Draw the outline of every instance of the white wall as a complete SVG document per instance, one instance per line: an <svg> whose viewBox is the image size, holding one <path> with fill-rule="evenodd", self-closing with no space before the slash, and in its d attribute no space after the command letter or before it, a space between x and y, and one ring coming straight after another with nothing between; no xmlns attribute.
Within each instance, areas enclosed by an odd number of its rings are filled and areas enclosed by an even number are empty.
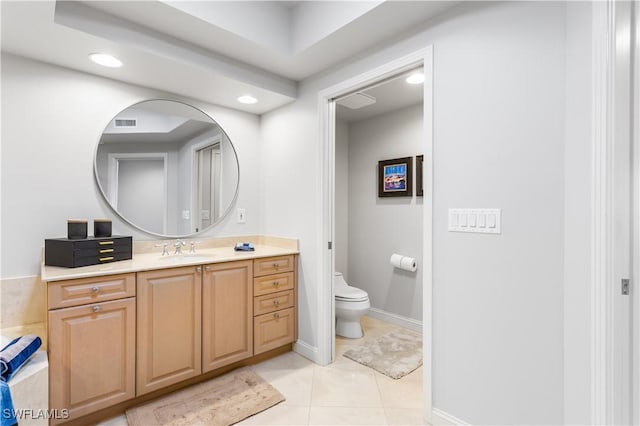
<svg viewBox="0 0 640 426"><path fill-rule="evenodd" d="M564 424L589 424L591 420L591 355L590 327L591 323L591 294L590 277L591 251L591 169L592 165L591 140L592 113L591 80L592 73L591 42L591 4L581 2L567 2L566 81L565 167L564 276L564 334L565 338L564 359Z"/></svg>
<svg viewBox="0 0 640 426"><path fill-rule="evenodd" d="M335 239L334 243L335 251L335 270L342 273L348 282L350 276L349 269L349 196L350 192L349 187L349 124L336 116L335 155Z"/></svg>
<svg viewBox="0 0 640 426"><path fill-rule="evenodd" d="M415 193L415 156L424 154L423 111L422 105L417 105L353 123L349 127L349 236L349 284L367 291L373 308L422 322L423 286L423 267L420 263L423 258L423 198L414 196L378 198L377 174L377 161L395 158L412 157L414 162L413 193ZM394 252L418 259L419 267L415 273L393 268L389 263L389 258Z"/></svg>
<svg viewBox="0 0 640 426"><path fill-rule="evenodd" d="M565 51L565 4L548 2L473 3L459 6L410 35L301 84L298 101L262 117L262 138L265 155L261 196L264 232L299 237L301 250L299 338L309 347L318 347L318 317L316 300L319 286L329 284L317 282L323 246L319 228L322 217L320 170L322 154L318 141L318 91L431 44L434 49L434 108L433 331L433 406L472 424L558 424L563 422L563 379L564 345L563 308ZM447 209L455 207L502 207L502 235L447 233Z"/></svg>
<svg viewBox="0 0 640 426"><path fill-rule="evenodd" d="M235 215L228 216L205 236L255 234L259 232L259 116L186 99L170 94L126 84L9 55L2 54L2 145L1 172L2 198L1 215L2 253L0 277L5 278L40 274L41 250L45 238L66 236L66 219L71 218L113 218L114 234L133 235L136 240L155 239L136 230L117 218L102 198L95 184L93 166L95 147L107 123L121 110L139 101L156 98L170 98L190 103L212 117L225 129L236 149L240 163L240 189L237 206L247 208L247 224L235 224Z"/></svg>

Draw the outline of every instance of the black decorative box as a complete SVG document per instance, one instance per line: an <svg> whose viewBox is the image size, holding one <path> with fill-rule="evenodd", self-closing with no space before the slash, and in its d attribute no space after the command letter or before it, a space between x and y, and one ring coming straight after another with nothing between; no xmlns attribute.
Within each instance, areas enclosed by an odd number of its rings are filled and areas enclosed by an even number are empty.
<svg viewBox="0 0 640 426"><path fill-rule="evenodd" d="M127 260L132 258L132 236L114 236L101 238L91 237L83 239L71 239L65 238L45 239L45 265L52 266L68 267L72 268L113 262L123 260Z"/></svg>

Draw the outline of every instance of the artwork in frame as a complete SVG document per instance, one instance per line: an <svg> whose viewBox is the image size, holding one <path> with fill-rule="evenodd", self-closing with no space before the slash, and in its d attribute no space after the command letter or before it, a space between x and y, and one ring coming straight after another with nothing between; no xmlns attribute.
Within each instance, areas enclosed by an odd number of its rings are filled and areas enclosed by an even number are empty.
<svg viewBox="0 0 640 426"><path fill-rule="evenodd" d="M412 196L413 166L413 157L407 157L380 161L378 162L378 197L395 197Z"/></svg>
<svg viewBox="0 0 640 426"><path fill-rule="evenodd" d="M420 156L416 156L416 196L424 196L423 185L423 155L418 155Z"/></svg>

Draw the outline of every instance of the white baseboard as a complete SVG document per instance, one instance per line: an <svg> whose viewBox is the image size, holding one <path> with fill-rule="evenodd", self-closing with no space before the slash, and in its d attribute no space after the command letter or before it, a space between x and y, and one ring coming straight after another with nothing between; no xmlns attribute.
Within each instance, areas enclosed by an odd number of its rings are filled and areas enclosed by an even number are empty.
<svg viewBox="0 0 640 426"><path fill-rule="evenodd" d="M293 348L294 352L295 352L301 355L317 364L320 364L319 359L319 352L317 347L312 346L305 342L298 339L294 344Z"/></svg>
<svg viewBox="0 0 640 426"><path fill-rule="evenodd" d="M436 408L432 408L431 417L431 424L435 426L439 425L454 426L470 426L470 424L463 421L448 413Z"/></svg>
<svg viewBox="0 0 640 426"><path fill-rule="evenodd" d="M423 325L422 327L422 322L417 320L391 313L375 308L370 308L367 314L369 316L378 319L410 329L420 333L422 333Z"/></svg>

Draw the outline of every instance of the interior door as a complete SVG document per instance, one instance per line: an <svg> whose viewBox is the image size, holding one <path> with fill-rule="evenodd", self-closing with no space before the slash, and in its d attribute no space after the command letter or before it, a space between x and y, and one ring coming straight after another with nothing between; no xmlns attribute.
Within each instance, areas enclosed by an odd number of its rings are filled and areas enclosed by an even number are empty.
<svg viewBox="0 0 640 426"><path fill-rule="evenodd" d="M121 215L127 218L132 222L149 231L161 234L165 234L165 213L167 209L165 181L165 165L163 159L126 159L122 158L118 160L117 199L117 208Z"/></svg>
<svg viewBox="0 0 640 426"><path fill-rule="evenodd" d="M220 184L221 160L220 143L207 146L197 151L197 157L196 161L197 167L196 177L197 179L197 223L196 232L210 226L219 217L220 201Z"/></svg>

